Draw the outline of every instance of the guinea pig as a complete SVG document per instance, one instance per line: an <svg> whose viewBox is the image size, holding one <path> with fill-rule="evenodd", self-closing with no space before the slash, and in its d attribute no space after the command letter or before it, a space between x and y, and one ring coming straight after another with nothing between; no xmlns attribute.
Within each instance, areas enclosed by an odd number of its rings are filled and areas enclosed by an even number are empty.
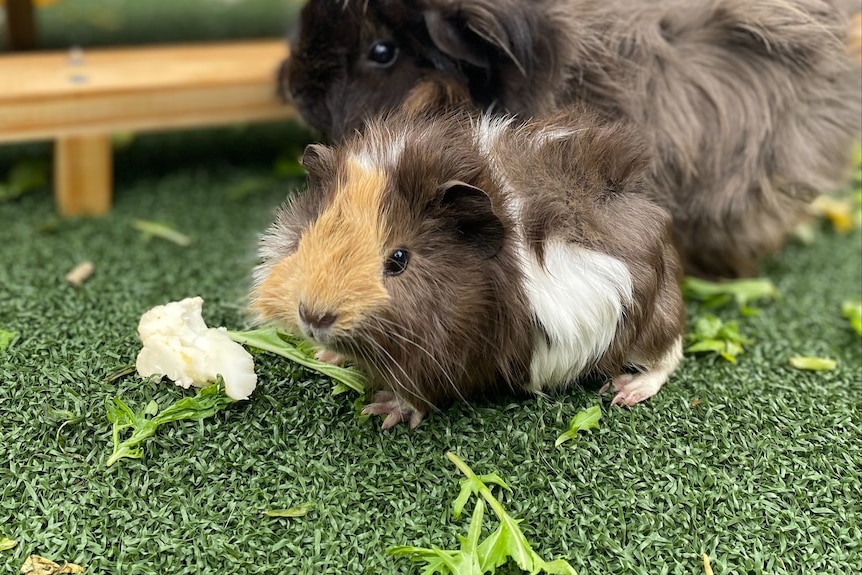
<svg viewBox="0 0 862 575"><path fill-rule="evenodd" d="M306 336L326 357L348 359L369 375L377 392L364 412L385 416L384 429L406 420L414 428L428 412L458 400L510 390L539 393L570 383L588 371L607 375L616 393L612 403L632 405L656 394L680 362L684 312L679 285L681 267L671 239L669 214L649 198L646 150L630 127L583 113L521 123L512 118L469 115L465 113L414 115L404 113L369 122L366 128L336 147L309 145L302 161L308 173L308 190L285 203L262 238L249 305L260 320Z"/></svg>
<svg viewBox="0 0 862 575"><path fill-rule="evenodd" d="M848 53L849 1L841 0L493 0L310 0L303 10L281 78L281 90L308 123L338 139L360 127L364 118L402 105L463 104L528 117L545 115L581 102L611 117L636 121L652 150L651 174L674 218L674 235L688 274L711 278L755 275L760 258L778 249L813 197L841 187L849 173L853 138L858 137L862 116L859 65Z"/></svg>

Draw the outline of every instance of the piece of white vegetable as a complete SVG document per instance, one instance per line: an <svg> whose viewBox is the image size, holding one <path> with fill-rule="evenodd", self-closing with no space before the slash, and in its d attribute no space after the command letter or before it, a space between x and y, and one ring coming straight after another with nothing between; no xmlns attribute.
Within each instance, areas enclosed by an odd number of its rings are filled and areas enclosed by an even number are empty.
<svg viewBox="0 0 862 575"><path fill-rule="evenodd" d="M224 328L207 328L201 314L203 300L200 296L154 307L142 316L137 329L144 345L136 360L137 371L142 377L159 376L167 377L185 389L191 386L204 387L216 381L219 374L223 377L225 393L234 400L247 399L256 387L257 377L254 371L253 358L241 345L231 340Z"/></svg>

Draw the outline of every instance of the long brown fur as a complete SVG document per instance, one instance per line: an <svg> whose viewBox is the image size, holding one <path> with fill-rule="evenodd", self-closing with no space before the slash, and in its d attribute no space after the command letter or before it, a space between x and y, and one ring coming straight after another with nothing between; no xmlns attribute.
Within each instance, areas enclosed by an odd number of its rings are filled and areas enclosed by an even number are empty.
<svg viewBox="0 0 862 575"><path fill-rule="evenodd" d="M369 139L351 141L331 153L328 182L344 182L343 186L333 192L310 171L309 190L278 214L278 223L264 239L264 270L253 293L253 307L264 321L274 321L296 331L298 291L313 291L320 273L345 290L343 297L362 300L383 285L388 295L386 304L371 310L359 320L344 326L337 320L338 333L326 347L352 359L383 388L393 390L423 412L507 381L514 388L523 378L530 347L524 324L527 320L523 293L508 288L516 285L519 272L512 255L505 250L491 260L482 255L483 246L460 238L457 225L460 218L471 217L440 205L440 184L455 178L492 191L494 183L469 142L469 134L456 121L429 126L431 138L441 143L432 152L419 145L407 145L397 168L388 172L382 185L376 216L387 233L381 237L369 234L348 246L340 242L341 231L328 227L330 243L324 236L307 258L296 262L296 254L306 249L305 242L315 231L315 224L337 211L344 227L359 229L353 215L363 209L341 211L342 202L358 204L354 178L348 174L362 146L390 146L393 138L405 131L404 123L371 128ZM383 264L388 251L401 247L408 248L412 255L408 272L399 277L383 278ZM342 282L371 265L379 271L376 278L350 288ZM288 266L297 282L285 281L280 270ZM291 247L281 243L286 236L303 238ZM309 204L318 215L311 223L305 218ZM344 247L349 249L339 257L332 257ZM334 308L341 318L342 307Z"/></svg>
<svg viewBox="0 0 862 575"><path fill-rule="evenodd" d="M598 370L611 377L619 375L632 357L656 359L666 353L684 330L684 314L678 287L682 277L681 265L671 240L672 232L670 215L650 198L655 195L652 181L647 177L648 151L642 140L630 127L622 124L598 122L587 111L573 110L530 124L526 130L498 148L500 165L524 165L535 166L510 179L512 188L529 191L531 198L523 217L527 241L541 253L542 243L550 233L559 235L570 243L614 257L625 263L633 278L633 300L624 310L625 319L619 328L613 344L600 361ZM554 125L569 126L582 131L579 135L536 148L517 144L536 138L536 134Z"/></svg>
<svg viewBox="0 0 862 575"><path fill-rule="evenodd" d="M515 226L521 226L527 246L540 255L547 242L555 239L619 259L630 271L634 286L632 303L626 305L613 342L594 367L611 377L620 374L638 357L648 366L678 344L683 327L683 307L678 285L680 266L670 238L669 215L650 200L645 148L631 130L584 112L520 126L507 126L489 152L476 141L476 117L466 114L403 113L375 121L337 147L310 146L303 161L309 172L308 190L285 205L263 237L251 300L259 319L299 332L307 328L300 319L299 305L336 318L323 339L310 334L314 342L351 360L370 375L376 387L393 392L398 401L421 415L450 403L504 388L527 390L537 327L526 294ZM385 275L387 256L399 248L410 252L409 264L400 276ZM516 199L523 204L523 221L516 222L506 207Z"/></svg>
<svg viewBox="0 0 862 575"><path fill-rule="evenodd" d="M658 200L673 213L675 237L688 273L716 278L755 274L759 259L779 247L811 198L839 187L848 173L851 145L862 123L862 89L850 17L854 9L844 0L546 0L311 0L303 11L292 54L283 71L282 86L308 122L338 138L361 126L363 119L406 102L412 109L421 107L423 95L439 109L462 102L467 94L478 107L536 117L582 102L613 118L630 118L638 124L653 153L651 171ZM366 58L370 45L381 39L390 39L399 49L398 59L388 67L372 66Z"/></svg>

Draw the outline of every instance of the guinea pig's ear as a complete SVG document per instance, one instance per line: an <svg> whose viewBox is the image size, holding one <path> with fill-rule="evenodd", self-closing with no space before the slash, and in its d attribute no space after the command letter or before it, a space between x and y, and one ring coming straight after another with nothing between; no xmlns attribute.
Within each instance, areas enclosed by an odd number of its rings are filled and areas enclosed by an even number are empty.
<svg viewBox="0 0 862 575"><path fill-rule="evenodd" d="M490 68L490 63L483 47L476 42L471 42L466 38L467 32L466 28L458 29L462 27L447 20L438 11L426 11L423 15L430 36L432 41L438 49L453 59L466 62L481 68Z"/></svg>
<svg viewBox="0 0 862 575"><path fill-rule="evenodd" d="M425 24L432 41L438 49L452 58L486 69L492 65L489 55L497 51L503 52L524 75L535 38L534 29L534 18L531 5L527 9L513 2L501 0L467 0L455 3L428 2L429 6L423 13ZM442 4L439 8L434 4Z"/></svg>
<svg viewBox="0 0 862 575"><path fill-rule="evenodd" d="M335 156L333 149L320 144L310 144L305 149L302 157L300 163L309 175L311 177L318 178L325 174L330 172L334 164Z"/></svg>
<svg viewBox="0 0 862 575"><path fill-rule="evenodd" d="M452 220L457 230L465 240L474 245L485 259L492 257L501 249L505 236L505 227L494 211L490 197L480 188L458 181L450 181L439 186L442 193L440 204L446 216Z"/></svg>

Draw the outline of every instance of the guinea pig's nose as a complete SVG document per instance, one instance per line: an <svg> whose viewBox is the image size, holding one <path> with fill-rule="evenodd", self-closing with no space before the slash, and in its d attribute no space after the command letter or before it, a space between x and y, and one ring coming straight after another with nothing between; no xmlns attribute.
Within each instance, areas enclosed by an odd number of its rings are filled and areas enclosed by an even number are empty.
<svg viewBox="0 0 862 575"><path fill-rule="evenodd" d="M298 312L300 320L307 325L315 329L324 329L332 326L337 318L337 314L330 312L324 312L322 313L310 312L303 304L299 303Z"/></svg>

